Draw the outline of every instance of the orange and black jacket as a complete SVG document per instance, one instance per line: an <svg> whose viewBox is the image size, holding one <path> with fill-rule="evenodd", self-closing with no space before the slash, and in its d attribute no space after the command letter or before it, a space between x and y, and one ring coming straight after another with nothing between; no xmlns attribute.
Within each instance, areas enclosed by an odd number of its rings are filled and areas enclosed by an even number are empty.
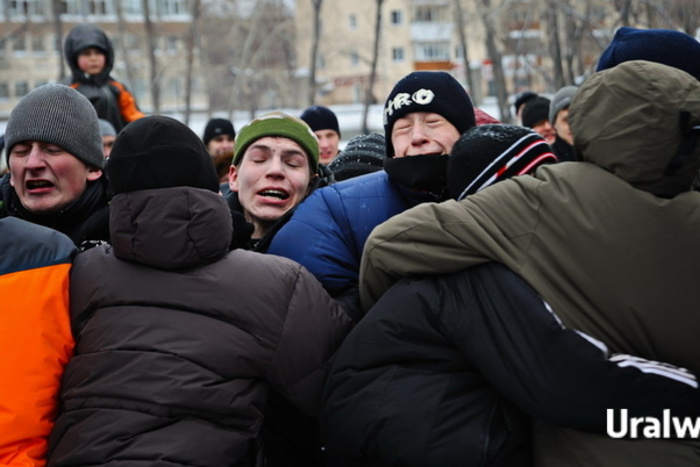
<svg viewBox="0 0 700 467"><path fill-rule="evenodd" d="M69 272L76 249L72 241L60 232L12 217L0 218L0 295L2 302L0 309L0 376L0 466L40 467L45 465L49 437L57 411L61 378L66 364L72 353L74 344L70 326L69 303Z"/></svg>
<svg viewBox="0 0 700 467"><path fill-rule="evenodd" d="M79 24L69 32L64 45L64 57L72 72L72 77L64 83L69 85L83 94L91 101L97 112L98 117L109 121L118 132L128 123L144 116L138 107L135 99L131 92L121 83L110 76L114 63L114 49L108 36L99 28L92 24ZM105 53L105 65L102 71L94 76L82 72L78 66L78 57L80 52L89 47L97 48Z"/></svg>

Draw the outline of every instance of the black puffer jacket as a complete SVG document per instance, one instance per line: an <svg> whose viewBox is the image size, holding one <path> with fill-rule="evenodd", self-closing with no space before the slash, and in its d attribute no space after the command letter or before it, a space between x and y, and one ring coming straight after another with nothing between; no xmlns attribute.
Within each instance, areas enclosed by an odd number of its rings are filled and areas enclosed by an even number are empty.
<svg viewBox="0 0 700 467"><path fill-rule="evenodd" d="M76 343L75 355L66 369L62 392L62 408L51 438L49 465L248 466L257 463L256 445L266 396L271 387L309 415L317 415L326 363L349 329L350 321L306 270L289 260L240 250L229 252L231 221L225 200L213 192L191 188L165 188L116 195L111 207L112 246L102 246L78 255L71 274L71 314Z"/></svg>
<svg viewBox="0 0 700 467"><path fill-rule="evenodd" d="M634 357L607 354L605 347L573 330L564 328L533 289L525 281L499 263L488 263L452 275L400 281L388 291L347 337L334 358L324 394L325 404L321 424L330 450L364 465L380 462L396 467L504 466L521 467L532 465L528 415L558 426L605 432L607 409L628 409L632 417L661 416L665 408L677 415L700 416L700 395L695 377L687 371Z"/></svg>

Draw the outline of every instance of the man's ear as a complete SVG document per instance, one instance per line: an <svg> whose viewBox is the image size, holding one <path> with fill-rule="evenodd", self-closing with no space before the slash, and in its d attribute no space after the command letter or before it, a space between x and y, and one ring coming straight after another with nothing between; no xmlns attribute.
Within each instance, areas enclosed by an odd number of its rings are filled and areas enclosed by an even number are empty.
<svg viewBox="0 0 700 467"><path fill-rule="evenodd" d="M238 177L238 171L236 166L232 165L231 164L229 171L228 179L229 187L233 192L238 192L239 190Z"/></svg>
<svg viewBox="0 0 700 467"><path fill-rule="evenodd" d="M87 177L87 181L94 181L98 179L102 176L103 172L102 170L94 167L89 166L88 169Z"/></svg>
<svg viewBox="0 0 700 467"><path fill-rule="evenodd" d="M311 177L308 184L306 192L304 196L305 197L309 195L316 183L320 177L317 173L313 173Z"/></svg>

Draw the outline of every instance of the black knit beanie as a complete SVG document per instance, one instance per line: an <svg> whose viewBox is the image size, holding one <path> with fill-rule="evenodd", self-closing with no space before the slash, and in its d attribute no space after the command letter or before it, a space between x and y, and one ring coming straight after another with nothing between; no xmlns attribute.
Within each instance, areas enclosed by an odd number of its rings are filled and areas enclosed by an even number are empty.
<svg viewBox="0 0 700 467"><path fill-rule="evenodd" d="M328 108L323 106L314 105L304 110L300 117L313 131L326 130L331 130L336 132L340 136L339 126L336 114Z"/></svg>
<svg viewBox="0 0 700 467"><path fill-rule="evenodd" d="M67 86L59 84L46 84L35 89L23 97L11 112L6 128L5 137L8 158L12 147L19 142L35 140L57 145L89 166L101 169L104 165L100 127L97 114L89 100L79 92Z"/></svg>
<svg viewBox="0 0 700 467"><path fill-rule="evenodd" d="M522 113L522 125L528 128L532 128L541 122L549 119L550 100L541 96L537 96L526 103Z"/></svg>
<svg viewBox="0 0 700 467"><path fill-rule="evenodd" d="M453 147L452 153L447 162L447 184L450 198L459 200L497 182L518 175L530 173L541 164L558 162L549 145L540 135L531 130L518 125L488 124L476 127L463 134Z"/></svg>
<svg viewBox="0 0 700 467"><path fill-rule="evenodd" d="M214 138L220 135L228 135L234 140L236 135L232 122L226 119L220 118L212 118L207 124L204 131L203 138L202 137L205 147Z"/></svg>
<svg viewBox="0 0 700 467"><path fill-rule="evenodd" d="M387 150L387 156L394 157L394 150L391 140L391 134L395 121L412 112L427 112L436 113L447 119L461 134L476 125L473 105L471 100L464 88L453 76L446 72L424 71L416 71L399 80L391 92L384 106L383 119Z"/></svg>
<svg viewBox="0 0 700 467"><path fill-rule="evenodd" d="M519 110L521 106L522 106L532 99L538 96L538 94L532 91L523 91L517 95L514 102L514 106L516 114Z"/></svg>
<svg viewBox="0 0 700 467"><path fill-rule="evenodd" d="M120 132L116 140L106 167L106 172L115 195L121 193L142 190L184 186L205 189L215 192L219 192L219 182L213 163L201 139L187 126L175 119L163 116L148 116L130 123Z"/></svg>
<svg viewBox="0 0 700 467"><path fill-rule="evenodd" d="M334 175L335 181L341 181L361 175L381 170L383 166L383 161L386 156L386 147L384 135L373 133L368 135L359 135L350 139L340 154L329 164L328 168Z"/></svg>

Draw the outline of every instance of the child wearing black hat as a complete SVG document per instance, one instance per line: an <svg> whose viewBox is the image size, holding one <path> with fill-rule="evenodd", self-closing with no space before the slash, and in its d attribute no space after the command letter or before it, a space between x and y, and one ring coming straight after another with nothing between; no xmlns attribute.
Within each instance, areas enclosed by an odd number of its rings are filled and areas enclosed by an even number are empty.
<svg viewBox="0 0 700 467"><path fill-rule="evenodd" d="M66 38L64 46L64 55L66 62L71 69L72 75L65 83L77 90L88 98L95 108L99 117L109 121L118 132L128 123L144 116L139 108L133 95L124 84L114 79L111 75L114 64L114 49L111 41L104 31L93 24L79 24L72 29Z"/></svg>

